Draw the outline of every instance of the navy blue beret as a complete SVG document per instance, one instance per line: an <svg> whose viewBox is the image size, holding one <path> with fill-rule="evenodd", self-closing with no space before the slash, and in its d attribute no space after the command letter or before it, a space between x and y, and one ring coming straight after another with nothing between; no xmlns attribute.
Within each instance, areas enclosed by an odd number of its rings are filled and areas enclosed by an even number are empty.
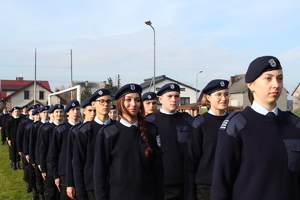
<svg viewBox="0 0 300 200"><path fill-rule="evenodd" d="M91 105L91 97L89 97L85 99L81 105L81 108L85 108L87 106Z"/></svg>
<svg viewBox="0 0 300 200"><path fill-rule="evenodd" d="M111 110L116 109L116 105L111 105Z"/></svg>
<svg viewBox="0 0 300 200"><path fill-rule="evenodd" d="M39 113L40 108L37 108L33 110L32 115L35 115Z"/></svg>
<svg viewBox="0 0 300 200"><path fill-rule="evenodd" d="M174 83L170 83L166 84L160 88L158 92L157 91L157 96L160 96L167 92L174 91L181 93L180 92L180 86L178 84Z"/></svg>
<svg viewBox="0 0 300 200"><path fill-rule="evenodd" d="M155 92L147 92L142 95L142 99L143 101L152 100L156 100L157 98L157 96Z"/></svg>
<svg viewBox="0 0 300 200"><path fill-rule="evenodd" d="M60 109L64 110L64 106L61 104L56 104L52 106L48 111L48 113L52 113L55 111L53 110Z"/></svg>
<svg viewBox="0 0 300 200"><path fill-rule="evenodd" d="M248 83L252 82L257 78L264 72L269 71L280 69L282 69L281 65L279 61L276 57L270 56L263 56L257 58L251 62L246 73L245 78L246 83Z"/></svg>
<svg viewBox="0 0 300 200"><path fill-rule="evenodd" d="M64 110L64 112L68 112L69 110L73 108L81 106L80 105L80 103L76 100L72 100L68 102Z"/></svg>
<svg viewBox="0 0 300 200"><path fill-rule="evenodd" d="M110 95L111 95L110 91L109 90L105 88L102 88L100 89L95 92L94 93L91 97L91 102L95 100L97 100L95 99L101 96Z"/></svg>
<svg viewBox="0 0 300 200"><path fill-rule="evenodd" d="M16 106L14 107L9 111L12 112L15 110L20 110L21 108Z"/></svg>
<svg viewBox="0 0 300 200"><path fill-rule="evenodd" d="M131 84L127 84L123 86L115 93L115 97L113 97L117 100L119 99L123 96L129 93L137 93L141 94L142 92L142 87L140 85L133 83L129 83Z"/></svg>
<svg viewBox="0 0 300 200"><path fill-rule="evenodd" d="M36 109L38 107L36 105L32 105L28 108L28 112L29 111L32 109Z"/></svg>
<svg viewBox="0 0 300 200"><path fill-rule="evenodd" d="M205 94L208 95L214 92L219 90L228 89L229 81L220 79L216 79L211 81L205 86L205 88L201 91Z"/></svg>
<svg viewBox="0 0 300 200"><path fill-rule="evenodd" d="M48 111L50 108L50 106L46 105L44 107L43 105L40 109L39 107L39 112L46 111L44 110Z"/></svg>
<svg viewBox="0 0 300 200"><path fill-rule="evenodd" d="M27 107L29 106L25 105L21 108L23 109L24 108L29 108Z"/></svg>

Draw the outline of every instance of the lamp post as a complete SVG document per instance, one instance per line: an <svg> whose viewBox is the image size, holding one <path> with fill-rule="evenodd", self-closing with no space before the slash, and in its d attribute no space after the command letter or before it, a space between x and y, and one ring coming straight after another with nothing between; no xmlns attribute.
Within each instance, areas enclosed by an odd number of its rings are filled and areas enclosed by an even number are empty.
<svg viewBox="0 0 300 200"><path fill-rule="evenodd" d="M198 84L198 74L204 72L201 70L199 70L196 75L196 103L197 101L197 92L198 88L197 90Z"/></svg>
<svg viewBox="0 0 300 200"><path fill-rule="evenodd" d="M153 30L154 36L154 71L153 82L154 92L156 92L156 88L155 81L156 83L155 78L155 73L156 63L156 59L155 44L155 30L153 26L152 25L151 21L150 20L146 20L148 21L145 21L145 24L150 26Z"/></svg>

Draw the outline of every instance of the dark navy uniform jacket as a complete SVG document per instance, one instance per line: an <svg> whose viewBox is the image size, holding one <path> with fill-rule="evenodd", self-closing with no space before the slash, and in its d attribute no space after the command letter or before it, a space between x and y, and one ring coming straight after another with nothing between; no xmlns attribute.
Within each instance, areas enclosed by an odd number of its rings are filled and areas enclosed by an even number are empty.
<svg viewBox="0 0 300 200"><path fill-rule="evenodd" d="M42 173L46 173L47 171L47 162L50 162L50 149L53 136L54 129L56 126L56 125L53 121L52 123L48 123L43 126L41 132L41 143L39 148L40 154L40 161L41 171Z"/></svg>
<svg viewBox="0 0 300 200"><path fill-rule="evenodd" d="M185 168L185 162L187 162L186 149L188 139L189 135L188 128L189 123L193 118L189 114L185 113L178 112L171 115L165 114L161 112L158 112L147 115L146 119L157 126L159 135L160 135L162 147L164 151L163 161L164 163L164 176L165 174L164 184L170 186L180 186L184 185L185 177L187 172Z"/></svg>
<svg viewBox="0 0 300 200"><path fill-rule="evenodd" d="M145 150L146 144L141 137L139 128L135 126L127 127L117 121L117 122L106 126L96 135L94 175L94 189L96 199L107 200L113 199L134 200L164 200L164 188L163 184L164 174L162 156L163 153L160 147L160 140L156 126L150 123L146 123L146 127L148 136L148 143L153 152L153 156L151 160L148 160L145 155Z"/></svg>
<svg viewBox="0 0 300 200"><path fill-rule="evenodd" d="M76 124L70 128L70 133L69 131L67 146L68 144L67 152L67 156L66 173L66 186L69 187L75 187L74 181L73 166L73 157L74 143L76 131L81 124L82 123L78 123ZM77 197L77 193L76 191L76 195Z"/></svg>
<svg viewBox="0 0 300 200"><path fill-rule="evenodd" d="M36 121L36 123L35 121L31 127L29 138L29 155L31 164L36 164L35 146L36 144L37 138L37 134L39 127L42 123L41 121Z"/></svg>
<svg viewBox="0 0 300 200"><path fill-rule="evenodd" d="M19 125L17 132L17 151L19 152L23 152L23 142L25 130L25 126L29 123L33 122L33 119L27 118L23 119L22 119Z"/></svg>
<svg viewBox="0 0 300 200"><path fill-rule="evenodd" d="M74 154L77 155L73 157L74 169L75 179L76 191L76 195L78 199L87 199L87 195L86 191L94 191L93 172L94 166L94 162L95 142L97 134L104 125L102 125L92 120L81 125L77 130L77 134L75 134ZM110 119L112 121L109 123L114 123L114 121Z"/></svg>
<svg viewBox="0 0 300 200"><path fill-rule="evenodd" d="M42 135L43 127L48 124L48 122L44 122L46 123L43 123L39 126L37 136L37 138L34 151L35 151L35 161L39 166L40 164L40 146L42 141L41 137Z"/></svg>
<svg viewBox="0 0 300 200"><path fill-rule="evenodd" d="M23 151L24 155L29 155L29 148L30 134L31 128L34 122L33 120L29 121L25 126L24 130L23 145Z"/></svg>
<svg viewBox="0 0 300 200"><path fill-rule="evenodd" d="M67 148L68 136L70 129L73 126L68 122L64 122L55 127L53 134L52 143L50 149L50 161L52 168L52 172L54 180L55 179L59 178L61 176L66 176L66 172L67 152Z"/></svg>
<svg viewBox="0 0 300 200"><path fill-rule="evenodd" d="M281 200L286 199L293 200L300 199L300 124L300 118L290 113L278 110L278 116L271 116L259 114L250 107L246 107L243 111L236 113L231 113L221 126L218 135L218 142L215 157L211 195L212 200L228 199L235 200L242 200L264 199Z"/></svg>

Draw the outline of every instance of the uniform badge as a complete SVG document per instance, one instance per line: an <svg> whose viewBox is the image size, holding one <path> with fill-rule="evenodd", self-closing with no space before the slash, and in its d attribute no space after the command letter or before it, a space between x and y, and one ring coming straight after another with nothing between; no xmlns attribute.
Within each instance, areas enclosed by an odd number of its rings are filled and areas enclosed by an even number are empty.
<svg viewBox="0 0 300 200"><path fill-rule="evenodd" d="M225 85L224 81L221 81L220 83L221 87L224 87Z"/></svg>
<svg viewBox="0 0 300 200"><path fill-rule="evenodd" d="M99 91L98 92L98 93L100 96L103 95L103 91L101 90Z"/></svg>
<svg viewBox="0 0 300 200"><path fill-rule="evenodd" d="M157 146L160 147L161 147L161 140L159 135L157 135L156 138L157 142Z"/></svg>
<svg viewBox="0 0 300 200"><path fill-rule="evenodd" d="M172 83L170 86L171 89L174 89L175 87Z"/></svg>
<svg viewBox="0 0 300 200"><path fill-rule="evenodd" d="M132 91L133 90L134 92L135 88L135 85L131 85L130 87Z"/></svg>
<svg viewBox="0 0 300 200"><path fill-rule="evenodd" d="M60 109L61 107L61 105L56 106Z"/></svg>
<svg viewBox="0 0 300 200"><path fill-rule="evenodd" d="M72 106L75 107L75 103L72 103Z"/></svg>
<svg viewBox="0 0 300 200"><path fill-rule="evenodd" d="M274 59L270 59L269 62L270 66L272 67L276 67L276 61L275 63Z"/></svg>
<svg viewBox="0 0 300 200"><path fill-rule="evenodd" d="M151 95L148 95L147 98L150 99L151 99Z"/></svg>

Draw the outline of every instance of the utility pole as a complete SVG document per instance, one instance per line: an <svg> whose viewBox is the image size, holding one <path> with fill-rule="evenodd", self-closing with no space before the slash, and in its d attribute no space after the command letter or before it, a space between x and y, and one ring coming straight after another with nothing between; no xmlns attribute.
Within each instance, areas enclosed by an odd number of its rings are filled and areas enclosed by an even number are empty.
<svg viewBox="0 0 300 200"><path fill-rule="evenodd" d="M35 47L35 68L34 83L34 106L36 103L36 67L37 57L36 59L37 55L37 52Z"/></svg>

